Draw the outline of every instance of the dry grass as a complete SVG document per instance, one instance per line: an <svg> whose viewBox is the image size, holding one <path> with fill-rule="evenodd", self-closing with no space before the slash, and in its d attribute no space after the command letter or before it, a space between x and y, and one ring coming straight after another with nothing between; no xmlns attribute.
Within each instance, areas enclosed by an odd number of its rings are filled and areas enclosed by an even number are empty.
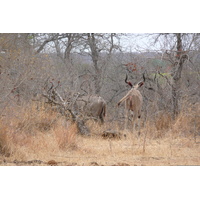
<svg viewBox="0 0 200 200"><path fill-rule="evenodd" d="M91 137L85 137L78 135L76 125L66 121L64 118L57 113L49 109L42 109L38 111L35 105L31 104L20 110L9 110L13 115L8 115L4 118L0 119L0 164L3 165L89 165L141 165L200 165L200 159L199 155L200 151L200 139L199 133L200 129L199 106L193 107L189 107L180 114L176 121L172 121L169 115L162 114L153 122L147 121L144 127L142 127L140 137L137 132L121 131L128 136L120 139L105 139L101 137L103 131L109 129L120 130L118 124L114 123L107 123L102 126L92 121L88 121L87 124L92 133ZM7 113L10 113L8 108Z"/></svg>
<svg viewBox="0 0 200 200"><path fill-rule="evenodd" d="M2 154L6 156L9 156L10 154L10 148L9 139L7 134L8 130L8 126L7 128L3 123L0 122L0 128L1 126L0 131L0 154Z"/></svg>

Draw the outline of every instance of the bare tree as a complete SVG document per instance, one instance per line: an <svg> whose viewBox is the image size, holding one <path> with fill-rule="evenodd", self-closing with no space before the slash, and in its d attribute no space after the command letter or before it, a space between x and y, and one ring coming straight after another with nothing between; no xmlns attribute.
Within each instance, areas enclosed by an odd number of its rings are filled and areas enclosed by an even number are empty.
<svg viewBox="0 0 200 200"><path fill-rule="evenodd" d="M161 42L167 40L168 42L168 47L172 47L169 49L166 48L164 54L162 58L169 61L171 64L171 72L172 80L170 85L171 85L172 93L171 93L173 108L173 119L174 117L175 119L179 112L180 108L179 104L181 96L181 82L183 69L185 64L191 62L191 58L190 53L197 38L197 34L177 33L173 34L160 34L156 37L155 42L157 42L161 37Z"/></svg>
<svg viewBox="0 0 200 200"><path fill-rule="evenodd" d="M120 34L118 34L112 33L108 34L88 33L86 34L82 34L82 38L84 42L83 50L82 51L90 56L92 60L92 66L93 72L92 72L94 79L95 89L94 93L99 95L104 81L104 77L107 65L114 50L120 50L120 44L119 42L120 38Z"/></svg>
<svg viewBox="0 0 200 200"><path fill-rule="evenodd" d="M105 81L105 77L106 69L109 64L112 54L116 52L121 50L120 37L124 34L106 33L61 33L63 34L56 33L50 34L47 33L43 34L35 34L33 37L33 47L34 45L37 53L45 52L45 50L52 52L56 52L57 58L59 58L61 62L65 67L67 72L67 76L71 79L71 87L74 87L73 81L77 83L76 79L78 78L80 74L85 74L90 75L90 79L94 84L94 89L93 94L100 94L103 85ZM78 63L74 64L75 59L75 55L79 55L91 58L91 62L87 62L88 67L86 72L81 71L80 65L83 65L83 62Z"/></svg>

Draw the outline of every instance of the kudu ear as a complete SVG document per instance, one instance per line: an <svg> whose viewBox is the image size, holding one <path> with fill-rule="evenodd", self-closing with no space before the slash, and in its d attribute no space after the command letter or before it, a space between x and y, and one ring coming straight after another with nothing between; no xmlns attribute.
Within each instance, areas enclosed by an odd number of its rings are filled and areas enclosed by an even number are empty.
<svg viewBox="0 0 200 200"><path fill-rule="evenodd" d="M142 87L140 86L144 85L144 82L139 82L138 85L138 87Z"/></svg>

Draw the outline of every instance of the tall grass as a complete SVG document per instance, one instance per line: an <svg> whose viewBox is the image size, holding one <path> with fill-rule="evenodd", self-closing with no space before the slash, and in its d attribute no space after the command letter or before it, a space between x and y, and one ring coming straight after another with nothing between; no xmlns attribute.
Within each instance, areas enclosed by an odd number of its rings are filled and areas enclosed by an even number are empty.
<svg viewBox="0 0 200 200"><path fill-rule="evenodd" d="M51 154L65 150L69 148L76 148L76 131L77 133L76 125L69 122L66 122L64 118L56 112L49 109L43 107L38 110L36 104L31 104L24 107L20 110L15 110L11 109L12 114L0 119L1 128L0 129L0 150L1 154L14 156L18 159L37 159L40 157L45 157Z"/></svg>
<svg viewBox="0 0 200 200"><path fill-rule="evenodd" d="M0 156L7 157L13 160L32 160L36 159L46 161L54 159L67 159L71 162L83 165L100 162L105 165L109 165L112 163L119 163L123 164L130 163L132 166L136 160L141 164L143 158L166 158L164 164L169 164L169 158L175 156L177 159L194 156L199 157L200 116L199 118L200 105L187 105L182 110L176 120L173 121L169 113L161 112L157 115L155 119L150 119L145 122L141 128L140 135L138 135L138 130L123 130L118 123L106 123L102 126L93 121L88 121L87 125L91 131L91 137L83 137L77 134L77 129L76 125L66 119L57 112L43 106L39 110L35 104L30 104L20 109L15 109L11 108L6 110L6 116L0 119ZM120 139L105 139L101 137L102 132L109 129L116 130L126 134L128 136ZM185 164L191 164L190 161L184 160ZM181 164L184 163L181 159Z"/></svg>

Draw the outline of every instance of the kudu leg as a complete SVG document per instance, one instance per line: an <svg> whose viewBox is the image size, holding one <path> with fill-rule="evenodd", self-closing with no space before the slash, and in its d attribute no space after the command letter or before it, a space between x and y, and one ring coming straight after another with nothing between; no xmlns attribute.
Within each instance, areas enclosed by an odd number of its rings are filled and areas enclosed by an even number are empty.
<svg viewBox="0 0 200 200"><path fill-rule="evenodd" d="M138 130L138 135L140 135L140 119L136 117L135 118L135 114L132 119L133 130L133 134L135 132ZM137 126L137 130L136 129L136 124Z"/></svg>
<svg viewBox="0 0 200 200"><path fill-rule="evenodd" d="M138 121L138 134L140 137L140 133L141 123L141 119L136 120Z"/></svg>
<svg viewBox="0 0 200 200"><path fill-rule="evenodd" d="M127 129L128 121L128 109L126 109L127 107L126 100L125 102L125 118L124 129L126 130Z"/></svg>
<svg viewBox="0 0 200 200"><path fill-rule="evenodd" d="M138 118L137 118L133 120L133 133L136 132L137 132L137 135L140 136L141 120ZM137 131L136 128L136 124L137 126Z"/></svg>
<svg viewBox="0 0 200 200"><path fill-rule="evenodd" d="M133 125L132 129L133 128L132 132L134 133L136 130L136 120L133 114L132 121L132 127Z"/></svg>

